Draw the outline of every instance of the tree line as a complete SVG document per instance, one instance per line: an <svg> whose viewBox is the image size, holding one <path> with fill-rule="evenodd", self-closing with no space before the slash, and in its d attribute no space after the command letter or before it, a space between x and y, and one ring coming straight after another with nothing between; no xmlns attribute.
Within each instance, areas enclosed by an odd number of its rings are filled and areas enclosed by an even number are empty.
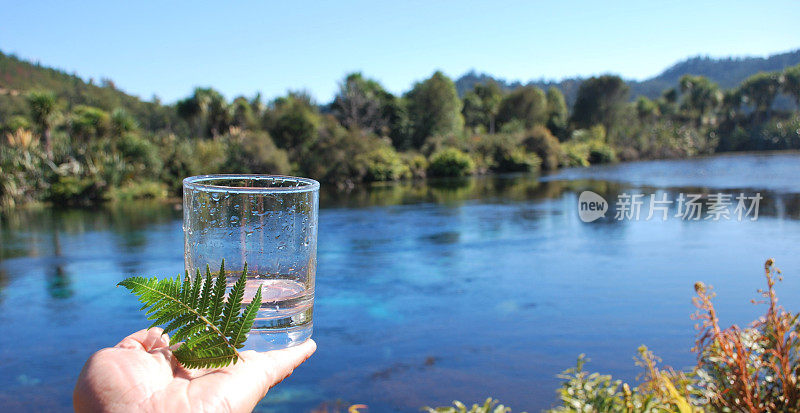
<svg viewBox="0 0 800 413"><path fill-rule="evenodd" d="M619 161L692 156L720 151L800 149L800 64L780 72L759 73L746 79L737 88L725 90L706 77L687 75L655 101L642 96L630 102L628 86L618 75L595 76L581 82L574 105L569 109L558 88L544 90L529 85L506 91L492 81L480 83L460 97L452 80L438 70L400 95L391 94L377 81L356 73L345 76L332 103L318 105L309 94L295 91L267 102L259 95L228 100L219 91L202 87L173 105L157 105L150 118L140 111L135 115L122 106L109 111L44 89L25 93L25 107L1 111L0 125L4 139L0 152L0 205L6 208L32 201L51 201L58 204L91 204L107 200L178 195L182 177L206 173L260 173L305 175L344 189L361 182L505 172L528 172ZM795 101L795 110L775 110L772 102L782 93Z"/></svg>

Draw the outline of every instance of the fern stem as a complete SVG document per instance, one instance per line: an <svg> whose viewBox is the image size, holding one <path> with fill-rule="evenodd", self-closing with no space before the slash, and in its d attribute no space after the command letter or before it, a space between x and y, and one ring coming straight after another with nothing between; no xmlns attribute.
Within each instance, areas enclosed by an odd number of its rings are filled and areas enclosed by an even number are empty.
<svg viewBox="0 0 800 413"><path fill-rule="evenodd" d="M201 320L224 340L226 346L233 350L237 359L243 359L237 349L230 342L223 332L218 329L215 325L204 316L190 306L156 289L151 287L142 282L141 287L177 303L199 318Z"/></svg>

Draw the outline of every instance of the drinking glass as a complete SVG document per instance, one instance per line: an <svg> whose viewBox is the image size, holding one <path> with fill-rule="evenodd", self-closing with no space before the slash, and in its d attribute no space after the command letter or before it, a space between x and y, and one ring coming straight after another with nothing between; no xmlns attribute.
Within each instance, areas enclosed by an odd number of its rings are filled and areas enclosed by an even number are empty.
<svg viewBox="0 0 800 413"><path fill-rule="evenodd" d="M247 280L243 306L250 302L260 287L262 295L262 302L245 345L245 349L264 351L292 346L303 342L312 335L316 261L319 183L311 179L285 176L261 175L205 175L186 178L183 182L183 224L185 247L184 254L185 268L192 276L198 269L204 274L208 264L213 272L218 270L223 260L229 289L247 266Z"/></svg>

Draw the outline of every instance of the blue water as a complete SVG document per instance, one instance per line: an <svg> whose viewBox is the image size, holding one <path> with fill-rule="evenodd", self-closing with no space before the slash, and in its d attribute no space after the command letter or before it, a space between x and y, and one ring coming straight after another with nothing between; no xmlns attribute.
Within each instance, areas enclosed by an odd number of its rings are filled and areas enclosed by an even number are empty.
<svg viewBox="0 0 800 413"><path fill-rule="evenodd" d="M280 412L308 411L338 403L364 403L373 411L417 411L421 406L449 404L453 399L473 402L492 395L518 410L538 411L556 402L557 373L574 365L577 354L586 353L592 360L587 367L633 381L639 372L632 359L638 346L645 343L668 364L679 368L693 365L692 285L699 279L715 286L722 323L747 323L761 310L749 303L763 283L761 272L765 258L774 257L787 276L778 291L782 304L796 312L800 306L800 154L781 154L724 156L693 160L644 162L563 171L546 177L516 176L376 186L347 193L322 193L314 337L319 346L317 353L289 379L271 391L257 410ZM91 210L33 209L11 213L0 224L0 410L70 410L73 384L85 359L92 353L147 325L134 297L114 285L129 274L175 275L183 269L181 211L172 205L139 203ZM577 195L587 188L613 201L620 192L762 193L763 198L758 221L616 221L611 218L588 224L577 219Z"/></svg>

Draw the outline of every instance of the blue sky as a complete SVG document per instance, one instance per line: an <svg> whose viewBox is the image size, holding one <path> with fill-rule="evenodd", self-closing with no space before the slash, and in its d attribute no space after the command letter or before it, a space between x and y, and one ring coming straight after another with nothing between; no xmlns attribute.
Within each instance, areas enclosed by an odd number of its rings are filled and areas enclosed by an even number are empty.
<svg viewBox="0 0 800 413"><path fill-rule="evenodd" d="M15 2L0 0L0 47L2 51L76 73L85 78L111 78L119 88L147 99L156 94L168 103L187 95L196 86L213 86L229 97L261 91L265 97L279 96L288 90L307 89L321 102L330 101L346 72L359 71L382 82L391 92L400 93L438 69L455 78L472 68L512 80L550 79L610 72L637 79L648 78L687 56L763 55L800 48L800 5L795 1L671 1L649 2L593 1L554 2L532 1L485 2L461 1L336 1L250 2L162 1Z"/></svg>

